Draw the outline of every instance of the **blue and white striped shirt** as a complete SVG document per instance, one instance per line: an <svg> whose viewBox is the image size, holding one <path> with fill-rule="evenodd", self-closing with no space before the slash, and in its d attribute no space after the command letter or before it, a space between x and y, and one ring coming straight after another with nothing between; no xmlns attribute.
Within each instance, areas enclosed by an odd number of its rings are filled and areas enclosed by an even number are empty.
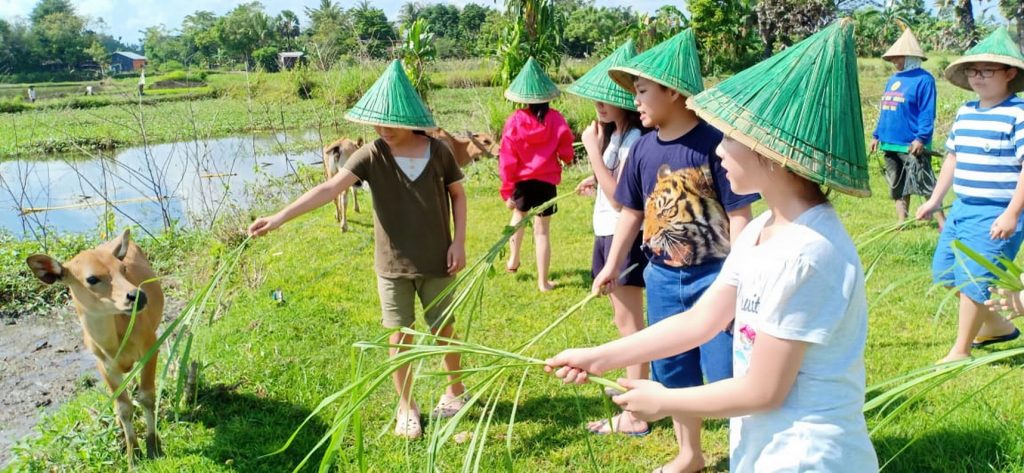
<svg viewBox="0 0 1024 473"><path fill-rule="evenodd" d="M979 205L1007 205L1011 200L1022 170L1021 162L1024 158L1024 100L1014 95L999 105L989 108L981 108L978 101L969 101L960 107L945 145L947 150L956 156L953 186L954 193L963 203Z"/></svg>

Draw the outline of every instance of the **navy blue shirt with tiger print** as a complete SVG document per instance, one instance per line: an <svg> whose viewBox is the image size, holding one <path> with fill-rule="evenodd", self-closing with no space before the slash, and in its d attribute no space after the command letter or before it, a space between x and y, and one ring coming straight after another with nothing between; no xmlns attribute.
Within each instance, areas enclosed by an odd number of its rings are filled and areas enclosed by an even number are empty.
<svg viewBox="0 0 1024 473"><path fill-rule="evenodd" d="M644 212L643 241L645 250L653 263L675 268L701 265L725 259L729 250L729 220L727 212L748 206L759 198L758 194L740 195L733 193L720 159L714 152L724 136L720 131L702 121L696 127L682 137L669 141L662 141L655 132L647 133L636 142L625 165L615 192L615 199L625 207Z"/></svg>

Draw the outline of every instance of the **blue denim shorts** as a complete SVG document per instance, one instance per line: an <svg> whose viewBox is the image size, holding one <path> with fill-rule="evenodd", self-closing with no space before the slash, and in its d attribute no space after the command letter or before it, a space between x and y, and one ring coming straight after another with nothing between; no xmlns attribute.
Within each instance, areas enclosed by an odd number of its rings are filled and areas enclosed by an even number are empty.
<svg viewBox="0 0 1024 473"><path fill-rule="evenodd" d="M690 309L717 277L723 263L719 261L692 267L672 268L653 263L649 264L644 272L647 294L647 315L648 325L653 325L674 315ZM723 331L701 346L671 357L655 360L651 364L651 379L671 388L689 387L702 385L704 381L713 382L732 377L732 351L733 337L731 331Z"/></svg>
<svg viewBox="0 0 1024 473"><path fill-rule="evenodd" d="M989 235L991 224L1006 210L1005 206L965 204L958 200L953 205L938 241L932 264L932 275L934 283L956 288L975 302L982 303L989 298L989 288L995 277L991 272L958 251L954 252L951 245L954 240L959 240L971 249L997 264L996 255L1012 260L1015 258L1024 237L1022 230L1022 221L1018 221L1016 232L1009 239L1001 240L993 240Z"/></svg>

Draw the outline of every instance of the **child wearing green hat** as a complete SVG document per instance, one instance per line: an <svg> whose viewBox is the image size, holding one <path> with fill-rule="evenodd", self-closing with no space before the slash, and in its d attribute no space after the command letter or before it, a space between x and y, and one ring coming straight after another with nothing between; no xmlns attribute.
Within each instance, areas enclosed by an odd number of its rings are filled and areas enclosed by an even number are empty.
<svg viewBox="0 0 1024 473"><path fill-rule="evenodd" d="M249 228L250 236L262 236L295 218L330 202L358 181L365 181L373 187L374 213L375 266L384 328L412 327L416 319L414 305L417 295L424 309L431 305L465 265L466 195L461 183L463 176L448 147L443 143L425 135L424 130L436 128L432 115L413 88L397 59L344 117L350 121L372 125L380 138L364 146L350 157L342 170L328 181L313 188L274 215L257 219ZM420 413L411 393L413 377L407 365L393 373L393 382L400 397L394 434L414 440L422 435ZM453 354L444 357L445 370L450 373L446 390L433 412L434 417L452 417L465 406L464 387L457 373L461 370L460 357ZM451 300L445 299L433 305L424 315L433 333L446 338L454 337L453 318L442 316ZM408 344L412 336L396 331L390 337L390 344ZM392 348L391 357L400 351Z"/></svg>
<svg viewBox="0 0 1024 473"><path fill-rule="evenodd" d="M636 54L633 41L629 40L567 88L567 92L594 101L598 118L582 133L582 139L593 174L577 185L577 193L585 195L597 194L593 215L593 225L595 236L592 259L592 277L596 277L605 266L615 231L621 205L614 198L615 189L633 147L644 131L632 94L615 84L608 75L609 68L624 64ZM623 337L643 329L643 273L648 261L641 248L642 240L637 236L620 271L631 270L619 279L617 287L608 295L613 307L613 321ZM626 413L589 423L588 428L591 432L602 434L616 432L634 436L642 436L650 432L648 424ZM635 379L647 379L649 372L648 365L644 363L626 367L626 376Z"/></svg>
<svg viewBox="0 0 1024 473"><path fill-rule="evenodd" d="M723 138L721 133L685 107L685 100L703 89L695 39L691 30L687 30L633 58L626 65L610 68L609 75L619 86L636 93L635 101L644 126L658 129L637 140L624 167L614 197L622 206L608 258L593 284L593 291L614 290L618 273L638 233L643 229L643 245L650 262L644 270L648 326L658 326L673 315L689 310L717 276L728 253L731 237L738 235L751 216L750 204L759 197L735 193L714 150ZM677 351L651 361L652 379L672 388L695 386L732 377L731 348L733 335L723 327L716 336L702 344L684 352ZM679 451L676 458L663 467L668 472L694 470L703 465L700 443L701 418L697 417L673 418Z"/></svg>
<svg viewBox="0 0 1024 473"><path fill-rule="evenodd" d="M1004 26L1000 27L946 69L945 76L952 84L978 93L978 100L965 103L958 111L946 143L947 155L931 198L916 212L922 220L941 207L946 193L952 187L956 196L946 225L939 238L932 266L933 280L946 286L958 288L960 298L957 337L949 352L940 362L956 361L970 357L972 349L1019 338L1020 330L984 305L989 296L988 284L994 277L992 273L972 260L955 255L951 246L952 241L959 240L997 265L999 257L1014 260L1024 237L1020 215L1024 209L1024 178L1021 163L1024 158L1024 101L1015 94L1024 89L1024 56Z"/></svg>
<svg viewBox="0 0 1024 473"><path fill-rule="evenodd" d="M556 197L558 184L561 180L561 161L567 164L573 159L573 134L563 116L548 104L560 95L559 89L547 76L537 61L531 57L504 93L507 100L528 106L517 110L506 121L502 134L499 156L500 195L513 212L511 225L517 225L529 211ZM541 292L551 291L556 284L549 279L550 254L549 219L558 209L553 205L534 218L534 236L537 265L538 287ZM522 228L510 238L510 256L505 270L515 273L520 265L520 252L523 236Z"/></svg>
<svg viewBox="0 0 1024 473"><path fill-rule="evenodd" d="M867 328L865 279L856 248L820 186L857 196L869 195L866 151L859 107L851 112L848 103L860 103L852 22L844 20L687 100L692 110L726 134L717 151L737 193L761 193L768 210L748 224L736 239L718 278L691 309L634 335L593 348L565 350L547 361L548 369L567 382L586 382L587 376L699 346L734 323L736 333L731 355L735 377L701 386L673 389L656 381L618 380L628 391L613 401L642 419L730 417L730 471L734 473L793 471L868 473L879 470L862 412L865 388L864 350ZM702 458L684 467L655 471L696 471L703 467Z"/></svg>

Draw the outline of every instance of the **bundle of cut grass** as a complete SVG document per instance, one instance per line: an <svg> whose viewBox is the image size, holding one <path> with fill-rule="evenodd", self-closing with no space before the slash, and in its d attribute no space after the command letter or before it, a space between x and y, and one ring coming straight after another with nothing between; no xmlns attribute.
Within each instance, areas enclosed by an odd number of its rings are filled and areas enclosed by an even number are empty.
<svg viewBox="0 0 1024 473"><path fill-rule="evenodd" d="M914 370L868 387L866 393L865 413L877 413L878 421L870 432L872 436L884 428L899 416L905 413L927 395L946 383L959 379L967 373L992 364L1007 360L1012 360L1024 354L1024 348L1015 348L955 362L939 364ZM964 266L968 260L984 268L995 276L993 279L979 282L998 288L1014 291L1024 290L1020 277L1022 270L1012 260L999 256L993 262L957 239L950 243L958 257L958 264ZM950 408L934 417L934 422L940 422L992 385L1024 367L1018 360L1012 364L1012 368L996 375L979 387L969 390ZM923 436L927 431L921 431L911 438L886 464L891 462ZM968 259L960 259L960 255Z"/></svg>
<svg viewBox="0 0 1024 473"><path fill-rule="evenodd" d="M426 469L433 472L438 468L439 452L453 438L460 423L466 420L467 412L476 411L478 415L462 466L462 471L479 471L488 433L492 426L499 403L499 396L516 376L520 376L506 430L507 463L512 464L512 433L517 413L516 409L526 377L531 368L543 366L544 360L527 355L528 351L598 295L590 294L566 310L544 329L526 341L509 350L496 349L470 341L473 317L480 311L487 278L496 273L493 266L503 252L511 236L538 214L572 193L555 198L534 210L516 226L507 226L500 237L485 254L468 267L435 301L450 297L452 301L442 314L445 321L457 314L464 322L463 340L445 338L403 327L400 332L414 337L411 343L392 344L388 341L392 331L374 340L356 343L353 348L351 382L342 389L325 398L309 415L280 449L267 455L280 454L288 449L306 426L329 407L337 408L333 420L319 441L296 467L295 472L303 469L319 451L324 450L318 470L327 471L338 462L358 466L362 472L367 470L361 413L371 395L382 385L390 383L393 373L405 364L416 364L415 377L459 375L469 394L464 409L429 430L427 442ZM484 364L456 372L425 372L421 370L424 361L443 357L449 354L469 355ZM365 363L369 351L396 349L403 350L383 362ZM625 391L623 387L605 378L589 376L597 385Z"/></svg>

